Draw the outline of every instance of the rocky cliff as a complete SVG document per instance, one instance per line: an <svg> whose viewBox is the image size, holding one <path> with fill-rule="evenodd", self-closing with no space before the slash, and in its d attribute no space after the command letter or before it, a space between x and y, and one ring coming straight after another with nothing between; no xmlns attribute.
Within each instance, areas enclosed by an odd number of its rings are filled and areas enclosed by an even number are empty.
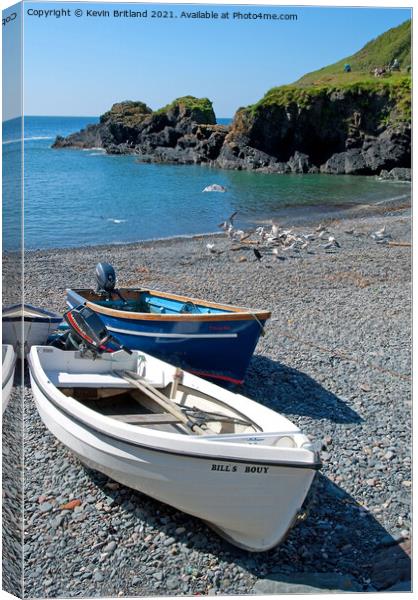
<svg viewBox="0 0 418 600"><path fill-rule="evenodd" d="M410 167L411 153L410 108L408 102L410 95L410 79L404 76L393 83L387 81L332 87L299 88L290 86L272 89L257 105L239 110L235 116L231 130L226 137L217 161L218 165L224 168L254 169L266 172L321 172L337 174L370 174L395 167Z"/></svg>
<svg viewBox="0 0 418 600"><path fill-rule="evenodd" d="M53 144L53 148L90 148L97 147L105 149L108 154L136 154L142 161L165 162L188 164L209 162L217 159L228 128L217 125L211 102L207 99L199 99L189 96L177 99L160 110L154 112L142 102L127 101L114 104L110 110L101 116L99 124L91 125L79 132L72 134L65 138L58 136Z"/></svg>
<svg viewBox="0 0 418 600"><path fill-rule="evenodd" d="M411 99L410 52L411 25L409 21L371 41L355 55L305 76L294 84L273 88L256 104L238 110L230 127L217 125L211 100L185 96L154 112L142 102L123 102L116 104L100 118L100 122L65 138L57 137L53 148L81 148L102 147L109 153L133 153L142 161L208 164L227 169L242 169L273 173L377 174L384 170L411 167ZM350 72L343 71L344 61L350 61L353 67ZM387 68L396 58L398 64L396 70Z"/></svg>

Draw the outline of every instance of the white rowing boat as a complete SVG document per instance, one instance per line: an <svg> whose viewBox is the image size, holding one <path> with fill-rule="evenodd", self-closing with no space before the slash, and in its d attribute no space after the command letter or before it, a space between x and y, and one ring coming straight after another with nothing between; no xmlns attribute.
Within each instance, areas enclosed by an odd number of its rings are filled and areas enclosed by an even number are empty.
<svg viewBox="0 0 418 600"><path fill-rule="evenodd" d="M12 345L3 344L2 347L2 412L3 414L8 404L13 385L15 367L16 359L16 354L14 350Z"/></svg>
<svg viewBox="0 0 418 600"><path fill-rule="evenodd" d="M22 353L23 359L32 345L36 345L45 344L49 336L58 326L62 321L62 316L55 312L28 304L16 304L11 306L4 308L2 312L2 339L4 343L12 345L18 354Z"/></svg>
<svg viewBox="0 0 418 600"><path fill-rule="evenodd" d="M204 520L224 537L237 546L253 551L267 550L280 542L294 522L308 492L319 464L318 457L307 437L285 417L241 395L233 393L138 351L129 355L122 351L104 354L94 359L85 357L78 351L64 351L57 348L35 346L30 350L29 361L31 383L36 406L43 421L52 434L77 455L82 462L121 483Z"/></svg>

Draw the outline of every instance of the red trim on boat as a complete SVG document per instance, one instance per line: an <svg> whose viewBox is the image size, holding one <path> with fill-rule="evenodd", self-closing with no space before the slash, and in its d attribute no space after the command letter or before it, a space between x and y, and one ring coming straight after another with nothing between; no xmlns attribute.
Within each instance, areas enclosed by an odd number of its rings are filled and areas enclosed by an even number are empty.
<svg viewBox="0 0 418 600"><path fill-rule="evenodd" d="M79 335L90 343L94 346L95 346L94 340L83 331L78 325L71 313L70 312L66 315L71 324L74 328L79 334ZM114 352L114 350L108 348L104 345L103 344L99 346L100 351L101 350L110 353Z"/></svg>
<svg viewBox="0 0 418 600"><path fill-rule="evenodd" d="M231 383L238 384L242 384L244 381L244 379L240 380L224 375L220 375L211 373L206 373L201 371L191 370L187 370L194 375L205 378L212 378L226 381Z"/></svg>

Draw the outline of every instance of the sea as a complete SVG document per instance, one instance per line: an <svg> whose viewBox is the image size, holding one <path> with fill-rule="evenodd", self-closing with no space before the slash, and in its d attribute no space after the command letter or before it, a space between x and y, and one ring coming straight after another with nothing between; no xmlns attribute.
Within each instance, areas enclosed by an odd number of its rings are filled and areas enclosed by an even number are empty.
<svg viewBox="0 0 418 600"><path fill-rule="evenodd" d="M111 156L99 149L83 150L65 149L55 150L50 147L57 135L65 136L95 122L99 118L85 117L30 116L24 119L23 135L20 119L3 122L3 249L9 251L19 247L20 234L19 213L21 208L19 152L24 147L24 199L23 203L25 248L30 249L65 248L112 243L117 244L155 239L219 232L219 224L237 210L236 227L245 228L275 220L287 226L308 221L322 212L326 213L359 204L372 204L409 196L409 185L379 180L373 176L290 175L270 175L241 171L233 171L201 166L140 163L134 156ZM226 187L226 192L202 193L205 187L215 183ZM228 124L232 119L220 119L219 123Z"/></svg>

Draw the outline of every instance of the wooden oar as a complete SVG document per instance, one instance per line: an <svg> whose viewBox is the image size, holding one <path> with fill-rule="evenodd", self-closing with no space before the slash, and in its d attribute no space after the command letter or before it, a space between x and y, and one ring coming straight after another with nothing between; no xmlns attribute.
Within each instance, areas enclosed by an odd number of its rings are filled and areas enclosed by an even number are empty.
<svg viewBox="0 0 418 600"><path fill-rule="evenodd" d="M145 394L151 398L167 412L174 416L192 433L196 433L200 435L205 435L208 433L200 427L197 423L195 423L182 412L173 401L164 395L157 389L132 371L126 370L124 371L116 371L116 374L133 385Z"/></svg>

